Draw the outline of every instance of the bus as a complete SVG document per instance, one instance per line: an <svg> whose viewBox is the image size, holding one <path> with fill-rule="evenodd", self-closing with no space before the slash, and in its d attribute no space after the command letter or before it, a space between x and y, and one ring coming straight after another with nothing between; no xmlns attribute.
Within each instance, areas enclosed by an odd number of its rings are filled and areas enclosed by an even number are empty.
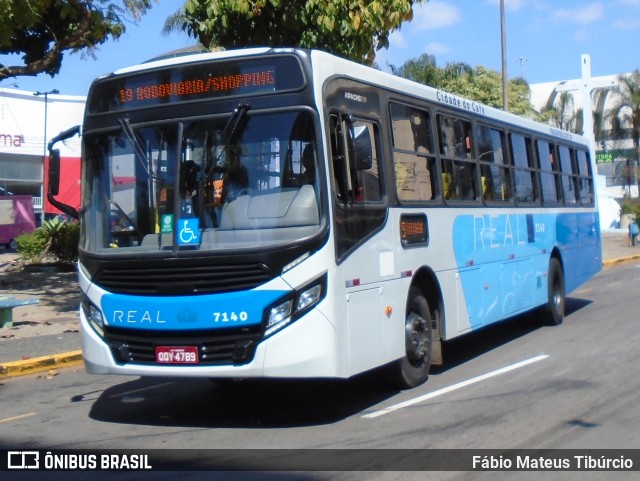
<svg viewBox="0 0 640 481"><path fill-rule="evenodd" d="M418 386L427 379L430 366L442 363L442 343L536 308L546 324L561 324L565 314L565 296L601 270L602 258L590 144L584 138L318 51L286 48L255 48L162 59L120 70L95 80L89 91L83 124L79 264L83 356L87 372L99 374L224 378L347 378L376 368L402 389Z"/></svg>

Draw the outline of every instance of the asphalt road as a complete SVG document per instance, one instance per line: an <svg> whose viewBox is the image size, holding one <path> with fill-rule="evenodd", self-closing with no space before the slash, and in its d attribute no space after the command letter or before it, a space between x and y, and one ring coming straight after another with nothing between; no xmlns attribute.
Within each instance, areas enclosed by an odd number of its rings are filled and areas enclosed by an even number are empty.
<svg viewBox="0 0 640 481"><path fill-rule="evenodd" d="M38 375L6 380L0 386L0 445L14 449L185 448L189 449L304 448L320 449L341 448L422 448L615 449L640 448L640 356L638 326L640 264L631 263L604 270L568 298L568 316L561 327L540 327L534 315L514 319L445 345L445 366L436 370L422 387L401 392L381 388L376 372L345 382L248 381L221 386L205 380L87 376L82 368L65 369L52 376ZM541 473L478 473L432 472L358 472L338 473L227 474L219 479L482 479L541 479ZM637 479L637 473L544 472L544 479ZM154 479L168 479L170 473L155 473Z"/></svg>

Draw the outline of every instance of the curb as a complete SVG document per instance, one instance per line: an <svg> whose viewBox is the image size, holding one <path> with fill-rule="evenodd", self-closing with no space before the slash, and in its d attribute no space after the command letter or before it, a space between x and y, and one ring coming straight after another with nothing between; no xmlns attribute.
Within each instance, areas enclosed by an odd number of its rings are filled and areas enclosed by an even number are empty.
<svg viewBox="0 0 640 481"><path fill-rule="evenodd" d="M640 261L640 254L636 254L638 255L634 255L617 258L614 258L603 261L603 268L612 267L623 263L636 261Z"/></svg>
<svg viewBox="0 0 640 481"><path fill-rule="evenodd" d="M44 356L26 360L6 362L0 364L0 380L15 377L28 375L44 371L53 370L62 368L80 366L83 362L82 351L78 350L52 355Z"/></svg>

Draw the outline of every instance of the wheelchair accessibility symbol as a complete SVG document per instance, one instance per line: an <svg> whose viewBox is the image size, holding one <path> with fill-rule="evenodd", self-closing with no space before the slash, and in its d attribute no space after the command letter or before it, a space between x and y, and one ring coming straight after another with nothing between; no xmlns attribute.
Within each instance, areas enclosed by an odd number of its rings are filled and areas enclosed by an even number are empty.
<svg viewBox="0 0 640 481"><path fill-rule="evenodd" d="M178 245L198 245L200 241L199 220L198 218L184 218L179 220L178 241Z"/></svg>

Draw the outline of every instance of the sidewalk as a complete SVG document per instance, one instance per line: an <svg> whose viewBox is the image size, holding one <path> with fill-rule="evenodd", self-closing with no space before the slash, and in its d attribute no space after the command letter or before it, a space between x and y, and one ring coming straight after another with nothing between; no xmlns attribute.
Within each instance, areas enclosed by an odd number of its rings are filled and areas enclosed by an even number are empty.
<svg viewBox="0 0 640 481"><path fill-rule="evenodd" d="M82 366L81 341L78 308L80 295L76 280L77 274L73 272L52 275L51 273L25 273L24 276L30 280L19 288L8 280L13 265L12 261L20 256L14 253L7 253L0 250L0 295L14 295L17 291L16 298L27 297L38 298L39 304L14 308L13 314L13 327L0 327L0 380L7 378L40 372L52 372L61 367ZM603 267L608 268L624 262L640 261L640 244L634 247L628 246L628 236L625 230L609 230L602 233L603 259Z"/></svg>
<svg viewBox="0 0 640 481"><path fill-rule="evenodd" d="M603 231L601 235L602 240L603 260L603 268L611 267L623 262L635 261L640 260L640 243L633 247L629 247L629 238L627 230L618 229Z"/></svg>
<svg viewBox="0 0 640 481"><path fill-rule="evenodd" d="M53 270L49 265L38 268L22 269L18 262L19 254L0 249L0 297L36 301L36 304L15 307L10 314L13 324L0 327L0 380L9 377L45 371L51 371L63 366L82 365L81 342L78 311L81 297L77 279L77 272L68 269L64 271Z"/></svg>

